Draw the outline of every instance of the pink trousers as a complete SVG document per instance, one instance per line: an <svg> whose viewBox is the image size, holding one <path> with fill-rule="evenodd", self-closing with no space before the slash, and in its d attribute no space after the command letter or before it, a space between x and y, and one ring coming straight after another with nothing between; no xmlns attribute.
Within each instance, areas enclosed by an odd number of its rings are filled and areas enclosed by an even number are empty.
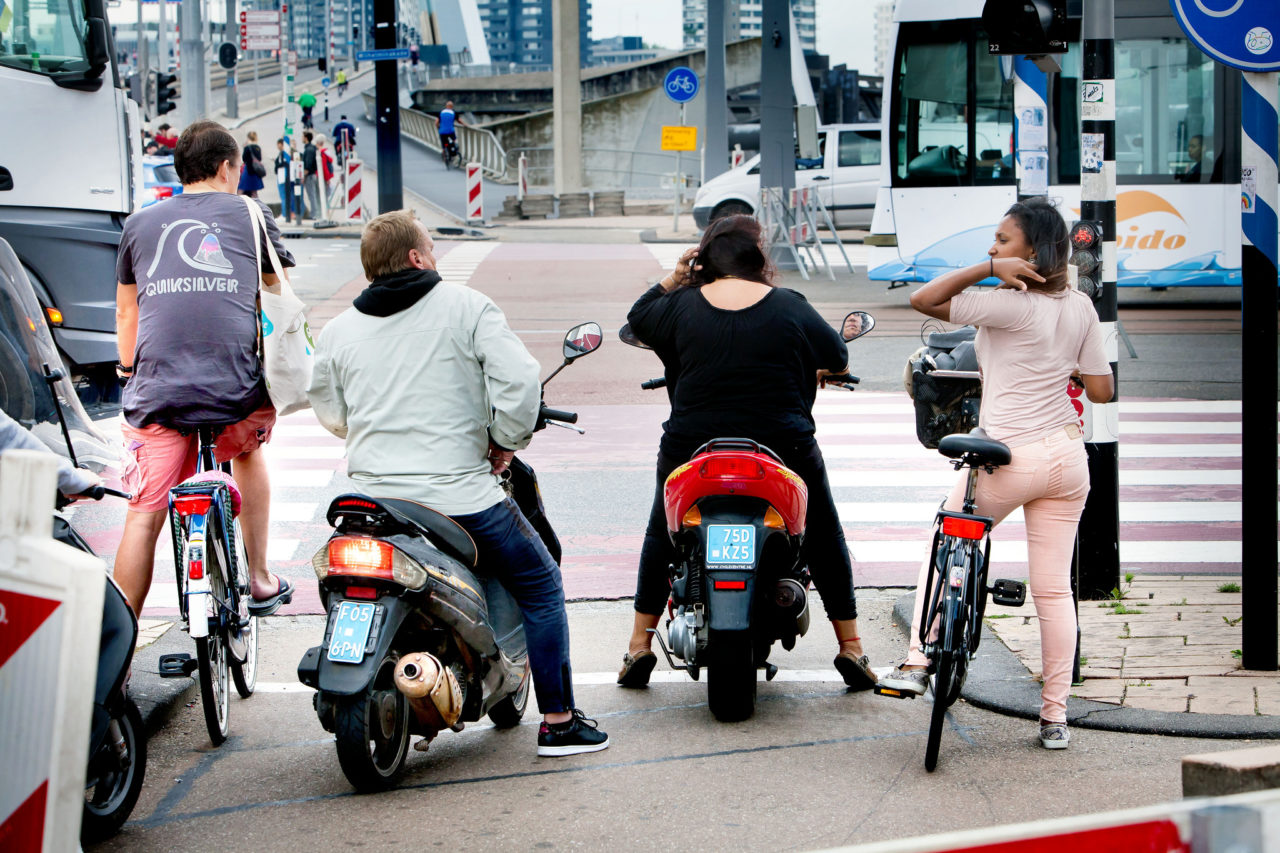
<svg viewBox="0 0 1280 853"><path fill-rule="evenodd" d="M1066 722L1066 707L1075 649L1076 619L1071 593L1070 568L1077 527L1089 488L1087 457L1079 428L1073 424L1027 444L1012 447L1012 462L991 474L979 473L976 492L976 513L992 517L997 525L1021 505L1026 527L1030 588L1041 632L1043 679L1041 718L1050 722ZM907 665L926 666L929 662L918 646L930 559L927 555L920 569ZM961 511L969 473L965 471L944 505L948 511ZM994 544L991 557L998 560L1000 544Z"/></svg>

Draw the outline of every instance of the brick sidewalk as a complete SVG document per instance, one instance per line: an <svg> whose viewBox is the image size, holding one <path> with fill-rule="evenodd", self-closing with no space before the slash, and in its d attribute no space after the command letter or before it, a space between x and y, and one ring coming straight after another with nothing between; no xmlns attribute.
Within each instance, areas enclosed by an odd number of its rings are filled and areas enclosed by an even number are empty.
<svg viewBox="0 0 1280 853"><path fill-rule="evenodd" d="M1082 684L1073 686L1071 696L1120 706L1155 711L1256 716L1280 715L1280 674L1242 669L1238 654L1242 643L1240 577L1143 574L1126 585L1123 599L1113 602L1081 602L1079 609L1082 638ZM989 626L1037 679L1041 673L1039 629L1030 600L1022 609L989 605L986 615ZM1235 592L1219 591L1234 586Z"/></svg>

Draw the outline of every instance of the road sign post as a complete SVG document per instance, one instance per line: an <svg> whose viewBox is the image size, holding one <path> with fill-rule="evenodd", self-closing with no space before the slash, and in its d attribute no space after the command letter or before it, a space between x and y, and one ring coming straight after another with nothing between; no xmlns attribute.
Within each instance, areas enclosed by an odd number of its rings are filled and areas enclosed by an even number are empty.
<svg viewBox="0 0 1280 853"><path fill-rule="evenodd" d="M680 128L684 128L686 122L685 107L698 93L700 85L697 75L692 69L685 66L679 66L670 70L664 79L663 90L669 99L680 105ZM679 145L667 148L668 130L676 131L675 127L663 127L663 150L676 150L676 162L674 180L673 232L678 231L679 211L682 201L682 189L683 181L681 152L685 150L696 150L696 128L691 128L694 132L695 145L692 149Z"/></svg>
<svg viewBox="0 0 1280 853"><path fill-rule="evenodd" d="M378 190L377 205L378 214L403 209L403 188L399 99L396 61L375 61L375 116ZM396 30L397 8L395 0L374 0L374 46L376 51L393 51L396 47Z"/></svg>
<svg viewBox="0 0 1280 853"><path fill-rule="evenodd" d="M1193 44L1215 61L1242 71L1241 110L1242 355L1242 662L1245 669L1274 671L1280 668L1277 645L1277 468L1276 464L1277 332L1275 319L1277 284L1277 120L1277 73L1280 69L1280 6L1273 0L1242 0L1232 3L1197 0L1169 0L1175 18Z"/></svg>

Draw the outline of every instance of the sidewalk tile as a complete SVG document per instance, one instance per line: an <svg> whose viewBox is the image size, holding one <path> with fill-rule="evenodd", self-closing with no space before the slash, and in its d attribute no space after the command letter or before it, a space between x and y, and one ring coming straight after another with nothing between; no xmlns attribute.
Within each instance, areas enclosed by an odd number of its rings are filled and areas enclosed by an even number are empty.
<svg viewBox="0 0 1280 853"><path fill-rule="evenodd" d="M1123 703L1127 706L1152 710L1175 712L1183 712L1187 711L1189 690L1184 679L1171 679L1162 681L1142 682L1127 680Z"/></svg>

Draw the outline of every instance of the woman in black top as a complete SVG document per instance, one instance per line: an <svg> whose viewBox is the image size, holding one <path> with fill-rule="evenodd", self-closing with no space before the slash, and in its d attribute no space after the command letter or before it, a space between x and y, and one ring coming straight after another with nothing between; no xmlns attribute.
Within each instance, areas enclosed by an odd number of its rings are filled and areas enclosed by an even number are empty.
<svg viewBox="0 0 1280 853"><path fill-rule="evenodd" d="M238 185L239 194L257 198L258 192L264 188L263 176L258 174L257 169L265 170L262 161L262 154L257 135L255 131L250 131L247 135L247 142L242 151L242 167Z"/></svg>
<svg viewBox="0 0 1280 853"><path fill-rule="evenodd" d="M668 567L677 556L666 529L662 488L668 475L706 441L720 437L746 437L770 447L804 480L809 490L806 536L800 558L809 568L841 645L835 664L849 686L868 690L875 682L858 635L850 558L828 483L823 458L814 437L813 407L820 374L846 372L846 344L797 291L772 286L773 269L762 246L760 224L750 216L738 215L720 219L708 228L698 248L684 253L674 273L644 294L632 307L627 320L636 336L654 349L664 364L672 408L659 448L655 497L640 557L633 632L617 683L629 687L645 686L656 661L648 630L657 628L669 594Z"/></svg>

